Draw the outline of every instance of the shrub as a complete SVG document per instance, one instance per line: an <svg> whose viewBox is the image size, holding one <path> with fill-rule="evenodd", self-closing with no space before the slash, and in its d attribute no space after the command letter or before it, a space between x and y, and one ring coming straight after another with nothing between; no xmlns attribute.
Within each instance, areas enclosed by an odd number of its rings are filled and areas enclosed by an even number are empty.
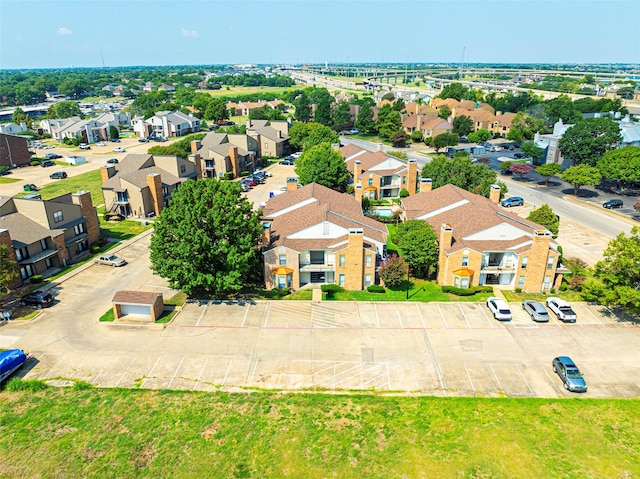
<svg viewBox="0 0 640 479"><path fill-rule="evenodd" d="M336 292L340 292L344 291L344 288L336 284L322 284L321 287L322 292L327 294L327 298L332 298L335 294Z"/></svg>
<svg viewBox="0 0 640 479"><path fill-rule="evenodd" d="M225 180L232 180L234 176L232 171L229 171L224 173L223 178Z"/></svg>
<svg viewBox="0 0 640 479"><path fill-rule="evenodd" d="M583 273L586 268L588 267L587 263L583 260L575 257L565 258L565 265L574 275Z"/></svg>
<svg viewBox="0 0 640 479"><path fill-rule="evenodd" d="M13 392L24 391L30 391L32 392L44 390L49 387L44 381L40 380L26 380L19 378L15 377L10 380L5 386L5 390Z"/></svg>
<svg viewBox="0 0 640 479"><path fill-rule="evenodd" d="M458 296L470 296L479 293L493 292L493 288L490 286L474 286L467 288L458 288L451 286L442 286L442 292L454 294Z"/></svg>
<svg viewBox="0 0 640 479"><path fill-rule="evenodd" d="M520 287L514 289L515 294L516 293L522 293L522 288L518 288Z"/></svg>
<svg viewBox="0 0 640 479"><path fill-rule="evenodd" d="M550 292L551 294L555 294L556 290L555 287L551 287L553 288L550 288Z"/></svg>
<svg viewBox="0 0 640 479"><path fill-rule="evenodd" d="M240 174L241 177L245 177L250 175L249 171L242 171Z"/></svg>
<svg viewBox="0 0 640 479"><path fill-rule="evenodd" d="M0 171L5 171L9 169L7 166L0 166Z"/></svg>
<svg viewBox="0 0 640 479"><path fill-rule="evenodd" d="M566 291L568 288L568 284L566 282L562 282L559 288L560 291Z"/></svg>
<svg viewBox="0 0 640 479"><path fill-rule="evenodd" d="M367 291L371 293L385 293L385 291L386 291L384 287L379 285L371 285L367 287Z"/></svg>
<svg viewBox="0 0 640 479"><path fill-rule="evenodd" d="M40 162L36 160L32 160L31 162L30 160L30 166L36 166L40 165Z"/></svg>
<svg viewBox="0 0 640 479"><path fill-rule="evenodd" d="M399 193L399 197L401 198L405 198L409 196L409 193L407 189L402 189Z"/></svg>
<svg viewBox="0 0 640 479"><path fill-rule="evenodd" d="M30 283L33 284L38 284L43 282L43 276L41 275L35 275L30 278Z"/></svg>
<svg viewBox="0 0 640 479"><path fill-rule="evenodd" d="M94 254L99 253L101 249L101 246L98 244L92 244L90 248L91 253Z"/></svg>
<svg viewBox="0 0 640 479"><path fill-rule="evenodd" d="M570 279L569 277L568 283L570 288L577 291L581 291L582 287L583 284L586 278L584 275L578 274L574 274Z"/></svg>

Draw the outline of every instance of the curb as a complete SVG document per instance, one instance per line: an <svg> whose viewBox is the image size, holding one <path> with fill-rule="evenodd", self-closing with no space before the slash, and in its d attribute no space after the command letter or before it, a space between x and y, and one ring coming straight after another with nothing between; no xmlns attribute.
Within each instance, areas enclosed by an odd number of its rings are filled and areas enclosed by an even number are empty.
<svg viewBox="0 0 640 479"><path fill-rule="evenodd" d="M620 214L587 201L582 200L572 195L564 195L562 199L591 209L600 213L603 213L613 218L617 219L626 223L632 226L639 226L640 222L631 218L626 215Z"/></svg>

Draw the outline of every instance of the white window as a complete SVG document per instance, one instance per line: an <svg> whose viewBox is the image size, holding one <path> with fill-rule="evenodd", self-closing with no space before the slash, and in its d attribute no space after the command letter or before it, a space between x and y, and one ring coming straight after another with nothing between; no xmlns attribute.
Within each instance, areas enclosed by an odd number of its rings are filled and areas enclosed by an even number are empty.
<svg viewBox="0 0 640 479"><path fill-rule="evenodd" d="M345 281L345 276L344 274L340 274L339 277L339 285L343 287L344 287Z"/></svg>
<svg viewBox="0 0 640 479"><path fill-rule="evenodd" d="M74 231L76 235L79 235L85 232L85 227L84 223L80 223L82 224L79 224L74 227Z"/></svg>
<svg viewBox="0 0 640 479"><path fill-rule="evenodd" d="M553 268L554 260L554 256L549 256L547 265L547 269L551 269Z"/></svg>
<svg viewBox="0 0 640 479"><path fill-rule="evenodd" d="M526 269L528 261L528 256L523 256L522 261L521 269Z"/></svg>
<svg viewBox="0 0 640 479"><path fill-rule="evenodd" d="M60 210L53 213L54 222L57 223L63 221L63 212Z"/></svg>
<svg viewBox="0 0 640 479"><path fill-rule="evenodd" d="M367 286L371 285L371 274L366 274L365 277L365 286Z"/></svg>
<svg viewBox="0 0 640 479"><path fill-rule="evenodd" d="M469 278L467 277L463 277L461 278L460 287L464 289L468 288L469 284Z"/></svg>
<svg viewBox="0 0 640 479"><path fill-rule="evenodd" d="M468 265L468 258L469 260L468 256L463 256L462 259L462 263L461 263L463 267L469 266Z"/></svg>
<svg viewBox="0 0 640 479"><path fill-rule="evenodd" d="M21 247L23 248L15 249L16 257L18 261L22 261L24 259L29 258L29 253L27 247Z"/></svg>
<svg viewBox="0 0 640 479"><path fill-rule="evenodd" d="M343 254L339 255L339 265L340 267L344 267L345 265L345 256L346 255Z"/></svg>
<svg viewBox="0 0 640 479"><path fill-rule="evenodd" d="M456 276L454 278L454 287L458 288L460 283L460 277Z"/></svg>
<svg viewBox="0 0 640 479"><path fill-rule="evenodd" d="M46 239L41 239L40 242L40 244L43 252L44 251L47 249L47 244Z"/></svg>
<svg viewBox="0 0 640 479"><path fill-rule="evenodd" d="M279 265L283 266L286 265L286 254L283 254L279 255Z"/></svg>
<svg viewBox="0 0 640 479"><path fill-rule="evenodd" d="M368 254L366 256L365 264L367 268L371 267L372 263L372 255Z"/></svg>
<svg viewBox="0 0 640 479"><path fill-rule="evenodd" d="M549 288L550 282L550 276L546 275L548 276L545 276L543 285L542 289L545 290L546 290Z"/></svg>
<svg viewBox="0 0 640 479"><path fill-rule="evenodd" d="M518 288L522 288L524 287L525 277L526 276L523 275L519 276L518 284Z"/></svg>

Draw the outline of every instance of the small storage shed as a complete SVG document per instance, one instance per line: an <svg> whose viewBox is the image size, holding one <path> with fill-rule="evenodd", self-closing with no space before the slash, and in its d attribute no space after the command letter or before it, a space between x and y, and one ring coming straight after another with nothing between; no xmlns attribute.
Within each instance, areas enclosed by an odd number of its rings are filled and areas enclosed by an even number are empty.
<svg viewBox="0 0 640 479"><path fill-rule="evenodd" d="M155 322L162 314L164 309L164 305L162 293L138 291L117 291L113 298L112 302L114 313L114 320L118 320L124 317L130 315L134 316L136 321L141 321Z"/></svg>

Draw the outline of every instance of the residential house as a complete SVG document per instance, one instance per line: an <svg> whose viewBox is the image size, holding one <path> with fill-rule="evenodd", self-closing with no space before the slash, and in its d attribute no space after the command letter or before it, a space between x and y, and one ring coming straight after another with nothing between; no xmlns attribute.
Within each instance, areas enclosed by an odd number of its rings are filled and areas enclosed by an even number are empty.
<svg viewBox="0 0 640 479"><path fill-rule="evenodd" d="M559 265L558 245L552 238L551 232L539 225L505 211L499 206L500 186L492 186L490 198L477 195L450 184L431 190L430 179L423 179L421 193L402 199L403 220L425 220L431 225L439 238L438 243L439 255L437 280L439 284L463 288L480 285L500 285L532 292L547 292L553 287L559 287L566 270Z"/></svg>
<svg viewBox="0 0 640 479"><path fill-rule="evenodd" d="M164 84L158 87L158 91L175 92L176 90L175 86Z"/></svg>
<svg viewBox="0 0 640 479"><path fill-rule="evenodd" d="M145 83L145 84L143 87L143 92L150 92L155 90L155 85L151 82L149 81Z"/></svg>
<svg viewBox="0 0 640 479"><path fill-rule="evenodd" d="M0 243L9 247L10 258L17 262L20 275L14 286L19 285L35 275L51 276L67 265L85 257L89 254L89 246L98 240L100 234L98 218L89 192L81 191L77 193L64 195L46 201L36 198L0 197Z"/></svg>
<svg viewBox="0 0 640 479"><path fill-rule="evenodd" d="M0 133L0 166L11 168L29 165L30 161L30 157L28 147L28 143L26 138L21 136Z"/></svg>
<svg viewBox="0 0 640 479"><path fill-rule="evenodd" d="M401 190L406 190L411 195L416 194L419 181L419 175L417 169L417 162L413 160L406 161L387 155L380 149L374 153L351 144L341 147L339 151L345 159L348 170L352 173L354 190L356 200L361 201L363 197L373 200L388 198L399 198Z"/></svg>
<svg viewBox="0 0 640 479"><path fill-rule="evenodd" d="M161 111L146 120L139 117L132 120L133 129L140 138L145 137L152 136L169 138L182 136L200 131L200 120L194 116L185 114L181 112Z"/></svg>
<svg viewBox="0 0 640 479"><path fill-rule="evenodd" d="M259 143L257 139L251 136L238 134L236 135L221 133L210 132L200 141L195 140L191 142L191 148L192 154L190 158L198 167L200 177L207 178L223 178L229 172L233 178L238 178L243 171L253 172L260 164L259 159Z"/></svg>
<svg viewBox="0 0 640 479"><path fill-rule="evenodd" d="M108 164L101 168L103 197L107 212L107 216L132 217L142 218L160 214L163 208L167 206L173 191L184 181L197 178L199 166L192 161L174 156L167 156L144 154L129 154L117 164Z"/></svg>
<svg viewBox="0 0 640 479"><path fill-rule="evenodd" d="M470 110L466 110L457 108L454 108L452 112L452 118L454 119L460 116L467 116L472 119L474 124L473 131L477 131L481 129L486 129L491 131L493 127L493 123L495 116L492 111L482 108Z"/></svg>
<svg viewBox="0 0 640 479"><path fill-rule="evenodd" d="M113 126L120 130L120 128L131 128L131 118L129 113L115 112L110 112L108 113L104 113L95 118L95 122L106 124L110 126Z"/></svg>
<svg viewBox="0 0 640 479"><path fill-rule="evenodd" d="M453 125L448 121L440 118L436 118L421 122L419 130L421 130L424 138L434 137L440 134L445 133L451 133L453 130Z"/></svg>
<svg viewBox="0 0 640 479"><path fill-rule="evenodd" d="M537 132L534 137L534 144L538 147L544 150L543 153L544 163L556 163L566 167L570 166L570 164L566 165L559 147L559 141L562 137L565 131L573 125L563 123L562 119L554 124L553 132L550 134L541 134Z"/></svg>
<svg viewBox="0 0 640 479"><path fill-rule="evenodd" d="M107 124L95 119L90 119L84 120L78 117L72 117L63 119L42 119L39 125L43 132L50 134L53 138L59 142L63 142L65 138L73 139L78 137L82 142L89 143L94 143L100 141L104 141L109 139L109 128Z"/></svg>
<svg viewBox="0 0 640 479"><path fill-rule="evenodd" d="M494 135L498 135L504 138L509 133L514 118L516 117L516 113L497 113L494 118L491 124L491 130Z"/></svg>
<svg viewBox="0 0 640 479"><path fill-rule="evenodd" d="M262 247L264 262L264 281L267 288L290 288L295 290L320 284L337 284L349 290L361 290L378 282L376 271L380 261L386 255L385 248L388 233L385 225L363 215L360 202L350 195L340 193L315 183L297 189L297 177L287 178L288 191L281 195L270 198L263 210L263 238Z"/></svg>
<svg viewBox="0 0 640 479"><path fill-rule="evenodd" d="M23 122L19 125L12 123L8 123L0 124L0 133L5 134L13 135L17 135L27 130L26 122Z"/></svg>
<svg viewBox="0 0 640 479"><path fill-rule="evenodd" d="M410 103L406 103L404 110L408 115L421 115L425 118L432 119L438 117L438 113L436 109L431 106L427 104L421 104L413 102L408 102Z"/></svg>
<svg viewBox="0 0 640 479"><path fill-rule="evenodd" d="M247 134L255 138L259 144L259 157L264 157L281 158L287 154L289 149L289 138L288 131L291 124L287 121L271 121L270 123L265 120L247 120L246 125Z"/></svg>

